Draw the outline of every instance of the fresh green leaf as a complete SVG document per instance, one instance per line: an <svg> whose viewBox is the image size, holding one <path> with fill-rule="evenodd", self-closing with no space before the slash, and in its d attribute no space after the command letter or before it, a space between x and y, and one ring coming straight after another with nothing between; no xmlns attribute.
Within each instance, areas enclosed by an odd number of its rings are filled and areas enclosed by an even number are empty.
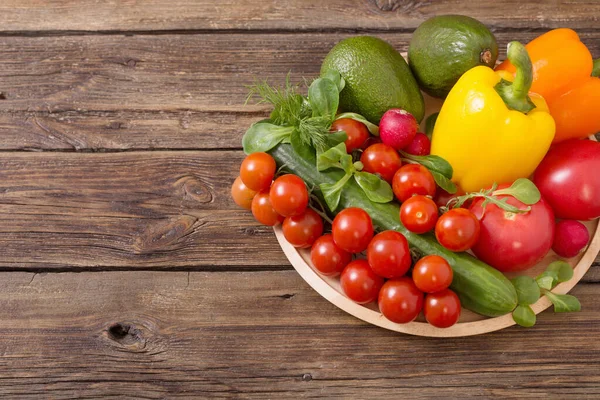
<svg viewBox="0 0 600 400"><path fill-rule="evenodd" d="M325 183L320 184L319 187L323 195L323 197L330 211L334 212L338 207L341 195L341 191L343 187L352 176L351 174L347 174L337 182L333 184Z"/></svg>
<svg viewBox="0 0 600 400"><path fill-rule="evenodd" d="M329 168L336 167L341 169L340 161L343 156L347 155L345 143L341 143L336 146L331 148L324 152L319 154L317 158L317 167L318 171L323 171Z"/></svg>
<svg viewBox="0 0 600 400"><path fill-rule="evenodd" d="M525 327L531 327L535 325L536 321L536 316L535 314L529 305L518 305L512 313L513 319L518 325Z"/></svg>
<svg viewBox="0 0 600 400"><path fill-rule="evenodd" d="M341 76L338 71L331 69L321 76L321 78L332 80L338 89L338 92L340 92L344 89L345 85L345 81Z"/></svg>
<svg viewBox="0 0 600 400"><path fill-rule="evenodd" d="M574 273L573 268L565 261L560 260L552 263L547 267L546 271L551 271L556 273L558 283L566 282L572 278Z"/></svg>
<svg viewBox="0 0 600 400"><path fill-rule="evenodd" d="M558 275L556 271L548 270L546 270L536 277L536 280L541 289L542 288L548 290L550 290L555 287L558 283ZM547 287L547 283L545 283L549 280L545 278L549 278L553 280L551 283L550 288ZM540 282L541 279L545 279L542 281L543 285Z"/></svg>
<svg viewBox="0 0 600 400"><path fill-rule="evenodd" d="M352 155L348 154L346 154L342 156L340 160L340 164L343 170L348 174L352 174L355 170L354 168Z"/></svg>
<svg viewBox="0 0 600 400"><path fill-rule="evenodd" d="M347 112L348 113L343 113L336 116L336 120L344 118L347 118L355 120L362 123L366 126L370 133L376 136L379 136L379 127L376 125L368 121L366 118L359 114L355 113Z"/></svg>
<svg viewBox="0 0 600 400"><path fill-rule="evenodd" d="M425 133L427 137L431 140L433 132L435 124L439 115L439 111L438 113L431 114L426 120Z"/></svg>
<svg viewBox="0 0 600 400"><path fill-rule="evenodd" d="M353 165L356 171L362 171L364 167L364 165L361 161L357 161L353 163Z"/></svg>
<svg viewBox="0 0 600 400"><path fill-rule="evenodd" d="M424 166L431 171L435 171L446 177L448 179L452 179L453 171L452 167L448 161L439 156L434 155L420 156L410 154L403 151L399 151L403 158L416 162Z"/></svg>
<svg viewBox="0 0 600 400"><path fill-rule="evenodd" d="M530 205L536 204L541 199L541 195L538 189L534 183L528 179L524 178L518 178L510 187L503 189L494 191L492 195L510 195L525 204Z"/></svg>
<svg viewBox="0 0 600 400"><path fill-rule="evenodd" d="M288 126L279 126L274 124L261 122L252 125L246 132L242 140L243 149L246 154L250 154L256 152L265 152L273 148L286 139L290 137L295 128Z"/></svg>
<svg viewBox="0 0 600 400"><path fill-rule="evenodd" d="M378 203L386 203L392 201L394 196L392 189L389 183L375 175L367 172L355 172L354 176L357 183L363 190L368 198L372 201Z"/></svg>
<svg viewBox="0 0 600 400"><path fill-rule="evenodd" d="M518 303L521 305L529 305L535 303L539 299L540 295L540 289L536 281L532 278L528 276L519 276L511 280L511 282L515 288L518 298Z"/></svg>
<svg viewBox="0 0 600 400"><path fill-rule="evenodd" d="M337 132L332 132L327 135L326 140L326 149L337 146L337 145L346 141L348 136L346 132L342 131L335 131Z"/></svg>
<svg viewBox="0 0 600 400"><path fill-rule="evenodd" d="M432 170L430 170L431 173L437 185L450 194L454 194L457 192L457 188L455 184L450 180L440 173L436 171Z"/></svg>
<svg viewBox="0 0 600 400"><path fill-rule="evenodd" d="M563 312L576 312L581 310L581 305L578 299L572 295L562 294L556 294L549 291L545 292L545 294L554 305L554 311L558 313Z"/></svg>
<svg viewBox="0 0 600 400"><path fill-rule="evenodd" d="M536 281L540 289L550 290L552 289L554 280L552 276L545 275L541 275L536 278Z"/></svg>
<svg viewBox="0 0 600 400"><path fill-rule="evenodd" d="M324 117L332 123L334 119L339 105L339 93L338 88L332 80L323 78L317 78L310 86L308 92L308 97L312 110L313 117Z"/></svg>
<svg viewBox="0 0 600 400"><path fill-rule="evenodd" d="M297 126L298 132L299 130L301 140L305 143L311 145L318 152L323 152L329 148L328 144L331 139L329 130L332 122L326 117L321 116L319 117L311 117L300 120Z"/></svg>
<svg viewBox="0 0 600 400"><path fill-rule="evenodd" d="M297 154L304 159L309 161L315 164L315 151L312 147L301 140L298 130L294 130L291 135L290 140L292 147Z"/></svg>

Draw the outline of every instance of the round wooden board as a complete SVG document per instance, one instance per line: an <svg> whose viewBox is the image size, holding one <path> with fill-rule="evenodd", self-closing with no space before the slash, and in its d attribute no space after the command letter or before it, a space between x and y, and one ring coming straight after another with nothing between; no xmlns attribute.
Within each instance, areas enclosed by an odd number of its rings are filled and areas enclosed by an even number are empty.
<svg viewBox="0 0 600 400"><path fill-rule="evenodd" d="M421 315L416 321L406 324L399 324L389 321L379 312L377 304L359 305L345 296L340 287L338 278L326 277L320 274L312 267L309 250L297 249L287 242L283 235L281 227L277 225L274 229L278 241L291 264L305 281L322 296L341 309L362 320L381 327L395 331L419 336L438 337L456 337L476 335L499 330L515 324L511 314L493 318L488 318L469 311L463 308L459 322L450 328L441 329L428 324ZM584 222L590 233L591 241L585 252L574 258L567 260L574 268L574 277L569 281L556 285L553 293L564 294L570 291L584 275L593 263L600 250L600 228L597 220ZM528 275L535 277L540 273L552 262L560 258L551 251L539 264L524 272ZM443 101L424 95L426 107L425 116L421 126L423 130L426 117L440 109ZM552 303L544 296L532 306L533 311L538 314L548 308Z"/></svg>

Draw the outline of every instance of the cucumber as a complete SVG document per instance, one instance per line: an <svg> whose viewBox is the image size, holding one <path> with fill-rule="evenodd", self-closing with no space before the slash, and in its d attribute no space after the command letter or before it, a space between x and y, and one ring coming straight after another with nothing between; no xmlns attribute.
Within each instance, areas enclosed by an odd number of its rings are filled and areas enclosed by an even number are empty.
<svg viewBox="0 0 600 400"><path fill-rule="evenodd" d="M511 282L499 271L466 253L454 253L441 246L431 234L423 235L417 235L407 230L399 220L399 205L394 202L384 204L371 202L354 180L350 180L342 191L339 208L336 212L349 207L359 207L368 212L377 228L384 230L395 230L403 234L413 248L423 254L433 254L441 256L447 260L453 269L454 275L451 287L459 296L462 306L477 313L491 317L499 316L512 312L517 305L517 294ZM302 158L296 153L289 144L281 144L270 151L276 162L286 170L297 175L304 180L309 187L317 187L322 183L335 183L343 176L343 172L339 170L328 170L320 172L316 169L315 160Z"/></svg>

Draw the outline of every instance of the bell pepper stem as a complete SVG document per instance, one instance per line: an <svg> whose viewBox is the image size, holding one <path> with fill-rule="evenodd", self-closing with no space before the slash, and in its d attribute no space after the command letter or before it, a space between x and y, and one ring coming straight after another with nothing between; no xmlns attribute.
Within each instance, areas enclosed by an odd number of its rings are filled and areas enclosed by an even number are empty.
<svg viewBox="0 0 600 400"><path fill-rule="evenodd" d="M521 43L515 41L508 43L507 54L507 58L516 67L516 75L513 83L503 79L494 87L509 109L516 110L524 113L528 113L535 108L535 104L531 100L528 95L529 90L531 87L533 79L533 69L531 61L526 49Z"/></svg>
<svg viewBox="0 0 600 400"><path fill-rule="evenodd" d="M594 77L600 77L600 58L599 58L595 60L594 61L592 73L591 75Z"/></svg>

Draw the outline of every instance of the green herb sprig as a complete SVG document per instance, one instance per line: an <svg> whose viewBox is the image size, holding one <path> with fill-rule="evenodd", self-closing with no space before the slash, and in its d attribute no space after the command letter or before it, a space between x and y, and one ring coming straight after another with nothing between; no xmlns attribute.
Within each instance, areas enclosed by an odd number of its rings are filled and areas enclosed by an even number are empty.
<svg viewBox="0 0 600 400"><path fill-rule="evenodd" d="M548 266L547 269L535 278L527 276L520 276L513 279L511 281L517 293L518 299L518 305L512 313L513 319L517 324L526 327L530 327L534 325L536 321L536 316L530 305L535 303L543 294L553 303L555 312L575 312L580 311L581 305L578 299L571 295L554 293L550 291L559 283L569 281L573 276L573 269L566 261L555 261Z"/></svg>

